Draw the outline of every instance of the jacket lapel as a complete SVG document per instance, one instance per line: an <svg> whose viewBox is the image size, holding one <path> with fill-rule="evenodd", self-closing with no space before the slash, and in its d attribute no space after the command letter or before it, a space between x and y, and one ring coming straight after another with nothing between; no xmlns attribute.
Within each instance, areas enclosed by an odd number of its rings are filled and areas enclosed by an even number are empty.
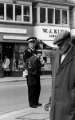
<svg viewBox="0 0 75 120"><path fill-rule="evenodd" d="M64 66L65 68L65 65L69 63L72 59L75 54L75 49L74 51L75 48L72 46L71 50L69 52L62 63L61 62L59 66L58 73Z"/></svg>

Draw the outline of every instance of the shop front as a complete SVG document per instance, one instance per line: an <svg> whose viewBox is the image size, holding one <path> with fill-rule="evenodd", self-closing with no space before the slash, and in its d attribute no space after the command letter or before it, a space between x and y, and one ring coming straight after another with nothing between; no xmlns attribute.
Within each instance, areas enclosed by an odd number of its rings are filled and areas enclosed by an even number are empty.
<svg viewBox="0 0 75 120"><path fill-rule="evenodd" d="M6 76L6 75L9 76L21 76L24 66L23 54L26 47L26 44L22 43L2 43L2 62L4 62L5 58L6 55L8 57L10 61L10 65L8 66L10 66L8 71L7 72L8 74L3 75Z"/></svg>
<svg viewBox="0 0 75 120"><path fill-rule="evenodd" d="M27 46L28 45L24 42L25 43L20 42L22 43L15 43L11 42L13 43L9 42L1 42L0 45L0 56L1 66L0 64L1 67L0 68L2 68L1 71L0 75L1 74L0 76L22 76L22 72L24 68L24 64L23 55L24 51ZM4 60L5 62L5 57L7 57L8 58L10 62L9 67L9 69L3 68Z"/></svg>
<svg viewBox="0 0 75 120"><path fill-rule="evenodd" d="M30 31L31 33L32 28L27 26L28 27L22 28L24 27L17 28L16 24L14 28L12 26L8 26L8 29L7 27L6 29L7 26L4 26L4 29L2 26L2 31L0 26L0 60L1 62L0 67L1 71L0 69L1 73L0 71L1 76L22 76L22 73L24 68L24 64L25 64L23 59L23 55L25 50L27 46L27 44L26 39L31 35ZM4 65L5 64L5 60L6 56L8 58L10 62L9 63L9 69L6 69ZM8 65L8 62L7 63Z"/></svg>

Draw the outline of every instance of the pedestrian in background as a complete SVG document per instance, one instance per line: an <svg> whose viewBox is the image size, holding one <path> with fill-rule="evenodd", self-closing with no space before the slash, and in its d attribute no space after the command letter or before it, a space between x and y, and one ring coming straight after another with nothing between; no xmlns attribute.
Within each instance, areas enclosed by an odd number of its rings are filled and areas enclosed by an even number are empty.
<svg viewBox="0 0 75 120"><path fill-rule="evenodd" d="M39 103L39 100L41 88L40 80L41 68L41 64L40 60L37 55L36 51L35 47L36 49L36 40L38 40L34 37L29 37L31 38L27 39L28 43L28 47L26 51L25 52L24 58L26 63L26 68L28 71L27 79L28 93L29 106L33 108L37 108L37 107L42 105L43 104ZM27 57L26 55L27 53Z"/></svg>
<svg viewBox="0 0 75 120"><path fill-rule="evenodd" d="M71 40L71 36L70 32L66 31L65 32L61 32L56 38L54 42L54 44L58 46L61 54L60 64L56 74L54 86L55 90L54 88L52 99L51 105L50 116L50 120L75 120L75 48L72 43Z"/></svg>
<svg viewBox="0 0 75 120"><path fill-rule="evenodd" d="M2 65L4 71L4 75L7 76L9 75L10 67L10 59L6 56L5 55L4 61Z"/></svg>

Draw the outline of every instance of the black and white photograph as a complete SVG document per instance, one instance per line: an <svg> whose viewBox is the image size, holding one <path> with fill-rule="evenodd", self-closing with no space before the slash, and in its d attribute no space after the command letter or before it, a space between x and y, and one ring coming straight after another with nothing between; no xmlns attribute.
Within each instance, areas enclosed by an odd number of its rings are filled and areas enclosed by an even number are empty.
<svg viewBox="0 0 75 120"><path fill-rule="evenodd" d="M75 120L75 0L0 0L0 120Z"/></svg>

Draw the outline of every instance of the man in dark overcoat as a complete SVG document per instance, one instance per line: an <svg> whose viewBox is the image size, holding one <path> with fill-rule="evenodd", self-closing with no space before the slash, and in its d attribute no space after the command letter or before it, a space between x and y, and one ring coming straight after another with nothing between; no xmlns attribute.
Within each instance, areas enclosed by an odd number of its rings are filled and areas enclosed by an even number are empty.
<svg viewBox="0 0 75 120"><path fill-rule="evenodd" d="M54 86L54 90L52 94L53 94L52 99L50 114L50 120L75 120L75 47L72 45L71 40L71 36L70 32L66 31L61 33L56 37L56 38L54 42L54 44L57 44L59 48L61 55L60 64L56 74Z"/></svg>
<svg viewBox="0 0 75 120"><path fill-rule="evenodd" d="M53 96L54 86L56 73L59 67L59 63L60 59L59 61L60 57L60 52L58 48L53 49L55 48L53 48L51 52L49 54L50 59L51 63L51 67L52 75L52 81L51 85L52 83L51 88L51 94L49 98L49 102L47 104L46 103L44 107L46 111L49 111L50 110L51 102L53 97L51 96Z"/></svg>

